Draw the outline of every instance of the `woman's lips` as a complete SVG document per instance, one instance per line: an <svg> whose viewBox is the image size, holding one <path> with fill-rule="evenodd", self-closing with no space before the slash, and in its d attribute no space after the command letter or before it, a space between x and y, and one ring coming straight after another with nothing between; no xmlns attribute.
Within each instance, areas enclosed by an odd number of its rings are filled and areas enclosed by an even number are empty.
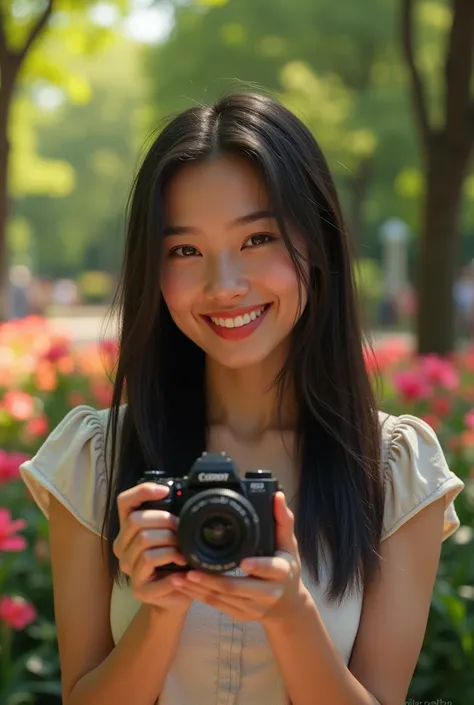
<svg viewBox="0 0 474 705"><path fill-rule="evenodd" d="M271 304L264 304L265 308L260 315L249 323L236 327L228 328L214 323L208 315L202 316L213 332L221 338L229 340L241 340L250 336L259 326L269 311ZM235 309L232 313L232 319L238 316L242 316L258 308L254 306L240 309ZM229 314L225 317L221 311L220 314L213 315L214 318L230 318Z"/></svg>

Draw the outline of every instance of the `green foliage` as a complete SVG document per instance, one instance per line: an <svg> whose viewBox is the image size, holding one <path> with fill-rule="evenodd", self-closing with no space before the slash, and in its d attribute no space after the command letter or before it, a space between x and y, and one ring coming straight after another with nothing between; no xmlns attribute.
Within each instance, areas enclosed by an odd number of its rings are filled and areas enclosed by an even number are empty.
<svg viewBox="0 0 474 705"><path fill-rule="evenodd" d="M124 39L103 53L99 62L95 57L78 59L78 65L91 89L91 99L83 105L74 105L66 99L54 109L44 111L35 100L35 94L27 93L14 107L24 122L17 122L12 134L15 144L12 159L12 189L16 199L14 214L10 224L9 238L12 254L15 246L14 239L18 221L27 225L32 235L28 252L34 272L43 275L74 276L83 268L105 270L112 273L118 271L122 250L125 207L136 167L143 128L143 84L139 76L139 47ZM35 142L34 148L23 141L28 130ZM33 191L32 182L36 177L42 183ZM33 152L39 153L42 157L33 157Z"/></svg>
<svg viewBox="0 0 474 705"><path fill-rule="evenodd" d="M93 304L100 304L107 303L110 299L112 293L114 281L108 273L99 271L86 271L81 274L77 280L78 287L81 299L84 303Z"/></svg>
<svg viewBox="0 0 474 705"><path fill-rule="evenodd" d="M474 697L474 683L472 676L474 669L474 553L473 549L474 529L474 418L472 414L474 383L472 363L472 349L455 357L453 362L433 357L414 361L407 357L400 358L400 347L388 345L385 351L378 351L383 371L383 409L395 414L409 413L423 418L435 428L450 467L467 485L456 501L456 509L462 526L454 536L443 544L442 555L423 648L410 689L413 699L432 702L470 703Z"/></svg>
<svg viewBox="0 0 474 705"><path fill-rule="evenodd" d="M156 115L172 114L195 103L212 101L231 89L262 89L279 97L303 119L320 143L336 176L347 218L361 244L373 245L369 233L388 217L395 216L404 219L415 233L419 228L420 199L423 187L419 156L406 70L401 55L399 31L400 0L372 0L364 2L363 10L352 0L341 0L335 8L333 0L293 0L290 10L287 0L229 0L223 5L175 2L176 24L168 40L148 50L147 69ZM419 0L416 33L421 64L428 83L433 115L439 110L442 75L437 74L443 53L445 33L450 21L449 5L445 0ZM466 226L474 224L474 208L466 207Z"/></svg>
<svg viewBox="0 0 474 705"><path fill-rule="evenodd" d="M363 318L363 325L365 330L370 330L375 329L378 315L378 309L383 291L382 292L383 273L381 267L375 260L368 258L361 258L357 260L354 275L359 297L359 303Z"/></svg>

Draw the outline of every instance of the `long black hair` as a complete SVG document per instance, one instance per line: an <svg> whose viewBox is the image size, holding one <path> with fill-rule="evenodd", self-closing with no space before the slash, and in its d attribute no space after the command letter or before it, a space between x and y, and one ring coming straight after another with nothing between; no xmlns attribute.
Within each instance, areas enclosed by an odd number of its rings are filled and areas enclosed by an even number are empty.
<svg viewBox="0 0 474 705"><path fill-rule="evenodd" d="M122 276L115 300L120 322L119 352L106 439L110 448L107 498L103 527L112 577L119 580L120 572L111 546L119 530L116 495L137 483L145 468L165 467L173 474L183 475L206 446L205 354L177 328L160 293L159 278L163 238L163 194L166 185L183 166L221 154L241 155L258 169L267 186L271 206L308 299L302 315L292 331L289 356L275 383L281 391L285 381L291 379L298 405L296 424L298 465L298 486L295 529L301 555L316 582L320 579L321 561L326 554L332 566L327 598L339 602L349 591L362 588L379 567L378 551L382 529L384 498L380 453L380 433L376 401L364 361L362 337L353 272L354 256L334 185L326 160L312 134L296 116L269 96L246 92L227 95L216 104L193 107L168 121L147 152L134 183L128 210L128 227ZM309 276L304 274L300 256L288 235L288 223L295 227L306 243Z"/></svg>

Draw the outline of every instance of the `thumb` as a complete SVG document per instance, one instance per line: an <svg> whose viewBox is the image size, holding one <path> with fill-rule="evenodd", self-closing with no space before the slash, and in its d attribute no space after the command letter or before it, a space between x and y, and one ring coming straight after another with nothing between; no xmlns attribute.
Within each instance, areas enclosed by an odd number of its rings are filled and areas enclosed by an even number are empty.
<svg viewBox="0 0 474 705"><path fill-rule="evenodd" d="M286 551L294 555L296 552L296 540L294 534L294 514L288 507L284 494L281 492L277 492L274 499L274 514L276 525L276 538L277 550L281 550Z"/></svg>

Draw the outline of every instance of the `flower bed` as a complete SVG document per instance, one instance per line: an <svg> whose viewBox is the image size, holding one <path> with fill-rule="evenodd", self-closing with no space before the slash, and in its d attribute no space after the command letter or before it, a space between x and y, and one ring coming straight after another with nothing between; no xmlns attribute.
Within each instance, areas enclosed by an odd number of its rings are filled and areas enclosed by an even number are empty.
<svg viewBox="0 0 474 705"><path fill-rule="evenodd" d="M83 404L105 409L110 403L111 385L108 379L115 359L116 345L112 342L75 349L67 338L57 334L44 319L33 317L20 321L0 325L0 546L0 703L7 705L60 705L59 667L53 609L46 522L18 478L18 464L34 453L49 433L72 407ZM380 407L394 414L409 413L424 418L437 432L451 467L468 485L455 503L462 525L454 537L445 543L424 646L412 684L413 697L421 701L441 699L461 703L474 702L472 675L474 671L474 554L472 547L474 520L474 349L444 360L434 356L417 359L404 342L396 338L378 347L375 356L367 351L366 362L375 380L378 367Z"/></svg>

